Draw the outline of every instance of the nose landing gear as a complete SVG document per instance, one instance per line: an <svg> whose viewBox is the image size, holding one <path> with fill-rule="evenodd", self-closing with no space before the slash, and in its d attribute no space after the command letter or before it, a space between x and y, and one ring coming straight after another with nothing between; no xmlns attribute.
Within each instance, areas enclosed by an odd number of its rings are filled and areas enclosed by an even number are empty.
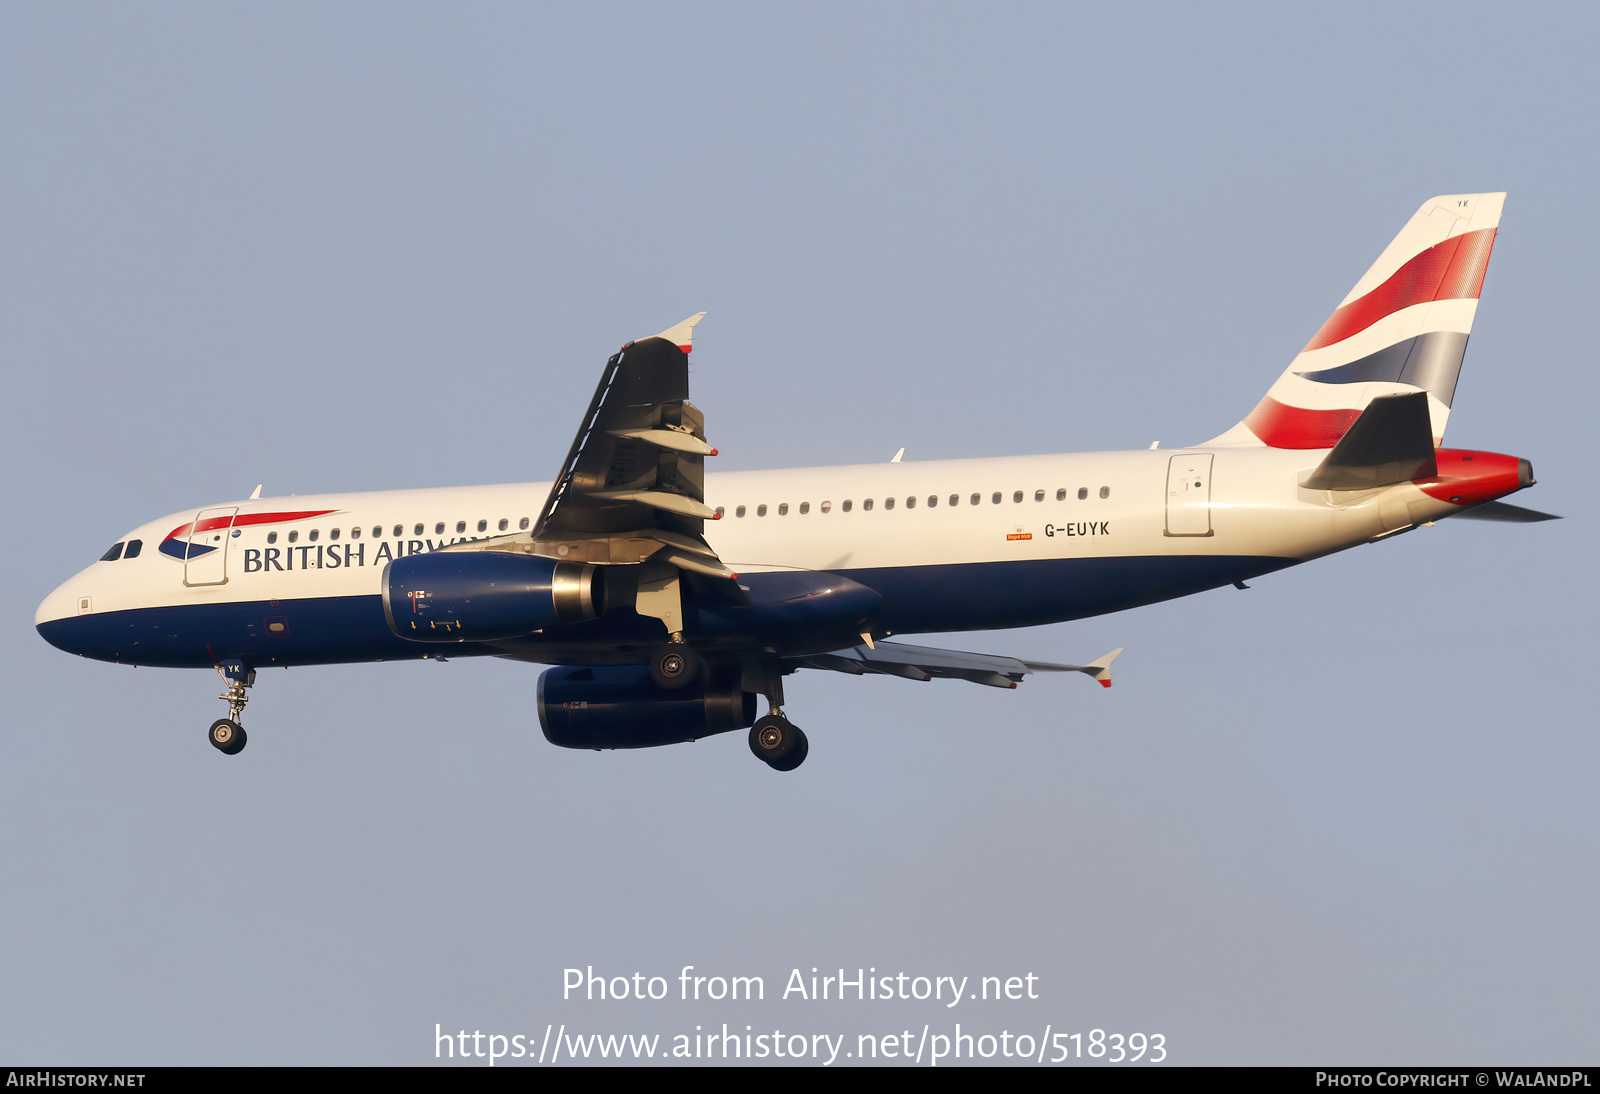
<svg viewBox="0 0 1600 1094"><path fill-rule="evenodd" d="M246 689L254 685L256 672L239 660L229 660L216 665L217 670L226 682L226 688L219 698L227 702L229 707L229 718L216 720L208 730L208 738L211 744L225 755L235 755L242 751L247 743L247 735L240 722L242 711L248 700Z"/></svg>
<svg viewBox="0 0 1600 1094"><path fill-rule="evenodd" d="M234 755L242 751L247 742L247 735L242 726L232 720L222 719L213 723L208 734L211 744L225 755Z"/></svg>

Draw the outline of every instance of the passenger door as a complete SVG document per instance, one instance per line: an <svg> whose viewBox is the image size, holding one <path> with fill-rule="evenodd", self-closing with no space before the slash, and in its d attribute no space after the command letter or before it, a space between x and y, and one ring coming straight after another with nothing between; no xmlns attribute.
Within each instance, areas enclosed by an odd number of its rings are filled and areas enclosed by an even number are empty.
<svg viewBox="0 0 1600 1094"><path fill-rule="evenodd" d="M193 587L225 584L227 580L227 559L237 507L219 507L199 511L191 525L185 552L184 585Z"/></svg>
<svg viewBox="0 0 1600 1094"><path fill-rule="evenodd" d="M1170 458L1167 482L1165 535L1170 536L1211 536L1213 532L1210 521L1211 477L1213 455L1208 453L1176 454Z"/></svg>

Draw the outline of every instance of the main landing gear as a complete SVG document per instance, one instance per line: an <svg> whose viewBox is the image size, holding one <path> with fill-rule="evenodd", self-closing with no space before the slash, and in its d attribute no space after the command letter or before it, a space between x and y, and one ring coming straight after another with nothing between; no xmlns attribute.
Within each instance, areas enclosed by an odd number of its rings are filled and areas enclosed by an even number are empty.
<svg viewBox="0 0 1600 1094"><path fill-rule="evenodd" d="M657 686L665 690L677 690L692 684L701 674L702 662L691 646L684 642L681 635L674 635L672 640L657 649L652 656L650 666L652 679Z"/></svg>
<svg viewBox="0 0 1600 1094"><path fill-rule="evenodd" d="M254 685L256 673L238 660L230 660L215 666L226 682L226 689L219 697L229 704L228 718L218 720L212 724L208 732L208 738L213 746L225 755L236 755L244 749L247 743L247 735L240 722L242 711L248 700L246 689Z"/></svg>
<svg viewBox="0 0 1600 1094"><path fill-rule="evenodd" d="M795 770L806 760L809 750L808 739L803 731L784 716L781 708L783 699L781 671L775 664L766 670L763 690L771 705L770 713L756 721L749 731L748 743L753 754L775 770L785 772Z"/></svg>
<svg viewBox="0 0 1600 1094"><path fill-rule="evenodd" d="M792 771L803 763L809 752L808 740L804 732L776 711L757 720L749 732L749 744L753 754L777 771Z"/></svg>

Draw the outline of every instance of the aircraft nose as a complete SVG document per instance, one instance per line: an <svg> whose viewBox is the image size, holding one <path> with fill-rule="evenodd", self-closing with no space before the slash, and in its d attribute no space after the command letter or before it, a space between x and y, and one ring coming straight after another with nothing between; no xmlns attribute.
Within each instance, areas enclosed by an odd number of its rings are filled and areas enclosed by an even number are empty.
<svg viewBox="0 0 1600 1094"><path fill-rule="evenodd" d="M35 613L35 627L41 627L47 623L76 616L79 609L79 597L75 595L70 587L73 583L69 582L60 586L50 593L41 603Z"/></svg>
<svg viewBox="0 0 1600 1094"><path fill-rule="evenodd" d="M88 628L83 625L94 621L90 618L96 609L94 591L85 573L80 573L51 592L40 604L35 614L35 625L41 636L52 645L66 652L92 656L86 644Z"/></svg>

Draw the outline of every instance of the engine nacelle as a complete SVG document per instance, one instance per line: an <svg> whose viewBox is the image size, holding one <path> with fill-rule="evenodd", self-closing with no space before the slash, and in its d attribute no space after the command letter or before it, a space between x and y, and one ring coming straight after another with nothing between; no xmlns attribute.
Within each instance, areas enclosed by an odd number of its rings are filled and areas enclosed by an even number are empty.
<svg viewBox="0 0 1600 1094"><path fill-rule="evenodd" d="M684 742L713 734L750 727L756 719L757 695L741 690L739 673L713 675L705 687L666 691L654 684L648 666L610 666L602 667L560 667L547 670L539 678L537 707L541 727L548 741L561 747L593 749L641 748Z"/></svg>
<svg viewBox="0 0 1600 1094"><path fill-rule="evenodd" d="M442 551L400 557L387 564L383 577L382 603L389 627L399 637L422 642L492 641L519 637L547 627L595 618L601 609L597 568L586 564L562 562L539 556L492 551Z"/></svg>

